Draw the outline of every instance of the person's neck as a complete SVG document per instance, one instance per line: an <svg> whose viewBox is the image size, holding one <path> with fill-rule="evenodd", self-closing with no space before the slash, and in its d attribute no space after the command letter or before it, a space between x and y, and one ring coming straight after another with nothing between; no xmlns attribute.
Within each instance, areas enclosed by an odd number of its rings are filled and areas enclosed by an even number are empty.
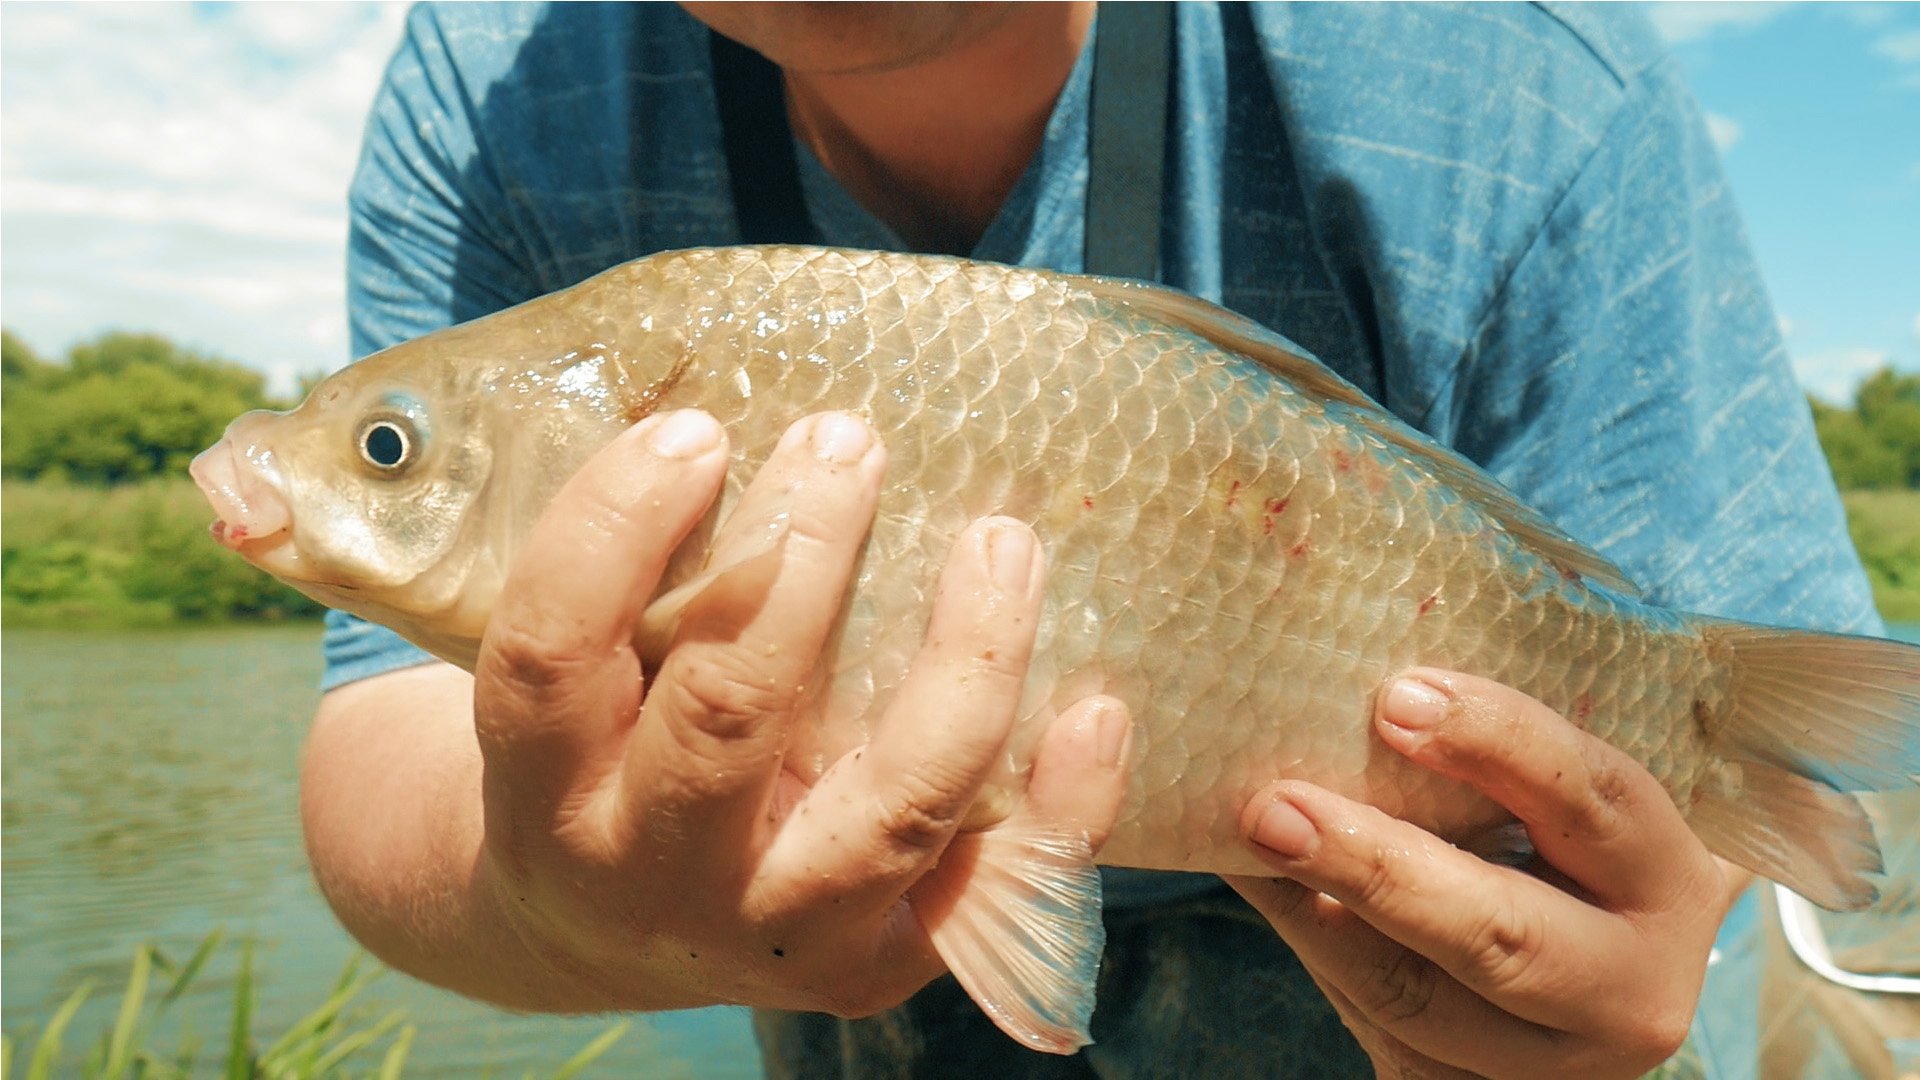
<svg viewBox="0 0 1920 1080"><path fill-rule="evenodd" d="M794 129L854 198L892 228L914 249L962 254L972 251L1039 147L1056 100L1077 59L1093 18L1094 3L1021 4L986 33L925 61L881 72L824 73L785 72L789 113Z"/></svg>

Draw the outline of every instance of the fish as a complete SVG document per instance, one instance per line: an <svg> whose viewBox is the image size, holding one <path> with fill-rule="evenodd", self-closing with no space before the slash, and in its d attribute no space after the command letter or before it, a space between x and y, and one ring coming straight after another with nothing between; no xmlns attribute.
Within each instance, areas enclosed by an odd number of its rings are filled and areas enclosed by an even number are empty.
<svg viewBox="0 0 1920 1080"><path fill-rule="evenodd" d="M1483 675L1528 693L1639 761L1657 778L1710 850L1836 910L1871 904L1882 862L1855 792L1904 789L1920 771L1920 650L1900 642L1737 623L1653 606L1621 570L1544 518L1471 462L1400 421L1280 335L1203 300L1158 286L941 257L785 245L672 251L621 264L571 287L367 356L319 383L294 411L243 415L191 468L217 514L216 539L320 602L383 623L442 659L471 670L508 569L546 503L584 460L637 420L662 409L701 408L729 431L732 462L712 519L721 521L789 423L815 411L844 410L866 417L890 452L883 493L819 692L818 719L794 730L785 761L807 781L862 744L906 674L947 551L968 522L997 513L1030 523L1049 563L1043 619L1008 755L954 846L977 845L980 873L929 932L958 980L1004 1031L1028 1046L1064 1054L1087 1042L1101 942L1100 880L1085 838L1020 832L1009 809L1040 731L1068 705L1098 691L1126 701L1134 726L1127 795L1100 865L1269 875L1238 830L1243 804L1275 779L1303 778L1466 846L1513 825L1502 807L1383 748L1370 728L1375 692L1393 674L1419 664ZM647 619L670 624L674 608L731 568L703 566L699 532L675 560Z"/></svg>

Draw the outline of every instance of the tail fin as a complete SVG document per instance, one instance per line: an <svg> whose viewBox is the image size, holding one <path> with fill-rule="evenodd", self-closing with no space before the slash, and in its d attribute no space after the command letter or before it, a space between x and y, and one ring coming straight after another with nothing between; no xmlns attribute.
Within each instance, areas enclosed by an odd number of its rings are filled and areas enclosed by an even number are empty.
<svg viewBox="0 0 1920 1080"><path fill-rule="evenodd" d="M1878 894L1871 878L1883 869L1870 822L1850 792L1896 790L1913 785L1920 776L1920 647L1888 640L1712 622L1701 628L1712 652L1727 659L1733 678L1730 708L1710 731L1724 763L1719 776L1697 789L1689 820L1711 850L1781 883L1822 906L1853 911L1871 904Z"/></svg>

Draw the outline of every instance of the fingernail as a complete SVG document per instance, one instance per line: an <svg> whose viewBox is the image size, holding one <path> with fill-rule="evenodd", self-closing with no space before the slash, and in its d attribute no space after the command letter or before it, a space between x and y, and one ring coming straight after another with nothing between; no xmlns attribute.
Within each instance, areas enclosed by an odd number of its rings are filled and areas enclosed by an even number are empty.
<svg viewBox="0 0 1920 1080"><path fill-rule="evenodd" d="M845 413L826 413L816 419L809 436L811 447L818 458L831 464L850 465L858 462L872 444L872 435L868 425Z"/></svg>
<svg viewBox="0 0 1920 1080"><path fill-rule="evenodd" d="M1110 769L1119 765L1125 756L1131 732L1131 721L1125 709L1110 703L1102 703L1097 710L1098 759L1101 766Z"/></svg>
<svg viewBox="0 0 1920 1080"><path fill-rule="evenodd" d="M1416 677L1405 677L1394 680L1389 686L1381 703L1381 716L1385 721L1403 729L1424 730L1438 726L1445 718L1450 709L1451 698L1442 688Z"/></svg>
<svg viewBox="0 0 1920 1080"><path fill-rule="evenodd" d="M663 416L648 435L648 444L656 454L666 458L685 459L695 457L708 451L718 444L721 433L719 425L710 417L696 410L680 410Z"/></svg>
<svg viewBox="0 0 1920 1080"><path fill-rule="evenodd" d="M1282 796L1276 794L1262 811L1251 832L1251 840L1288 859L1302 859L1310 855L1317 845L1317 831L1312 822L1296 807Z"/></svg>
<svg viewBox="0 0 1920 1080"><path fill-rule="evenodd" d="M1023 525L1012 522L996 522L989 526L987 541L987 556L991 578L1000 589L1008 593L1022 595L1028 591L1032 583L1036 548L1032 532Z"/></svg>

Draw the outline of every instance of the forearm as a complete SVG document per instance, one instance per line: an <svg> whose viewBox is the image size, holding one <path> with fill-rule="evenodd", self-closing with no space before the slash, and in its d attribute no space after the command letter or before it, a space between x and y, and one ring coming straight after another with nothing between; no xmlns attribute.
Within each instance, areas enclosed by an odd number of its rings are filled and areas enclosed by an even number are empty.
<svg viewBox="0 0 1920 1080"><path fill-rule="evenodd" d="M549 949L535 948L507 917L505 896L486 866L481 788L482 762L472 724L472 678L445 664L397 671L339 688L323 697L303 755L301 804L308 855L318 884L341 922L366 948L398 970L465 995L513 1008L557 1012L593 1011L615 1007Z"/></svg>

